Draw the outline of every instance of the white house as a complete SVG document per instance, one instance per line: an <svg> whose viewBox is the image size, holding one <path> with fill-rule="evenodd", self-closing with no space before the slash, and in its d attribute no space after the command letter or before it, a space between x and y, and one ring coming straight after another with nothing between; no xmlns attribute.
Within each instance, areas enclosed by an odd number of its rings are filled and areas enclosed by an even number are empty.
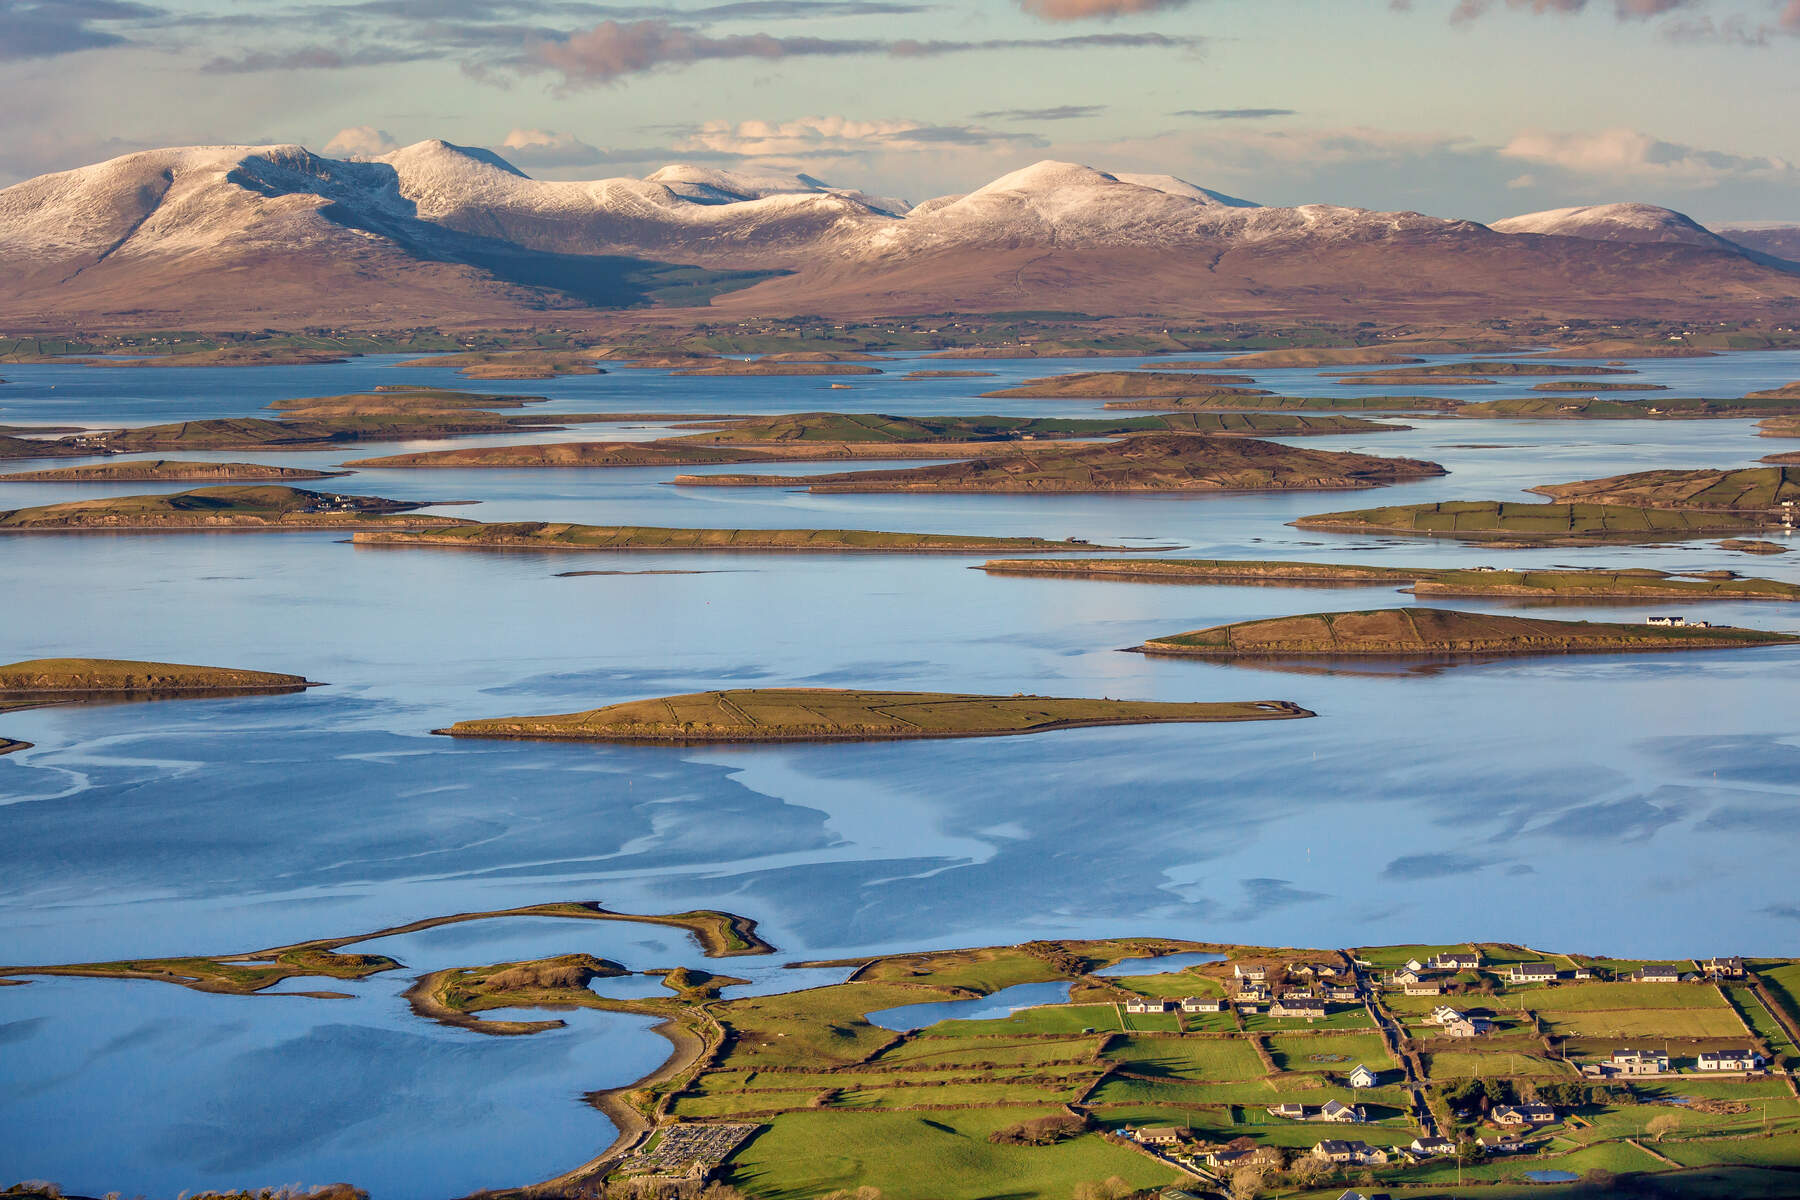
<svg viewBox="0 0 1800 1200"><path fill-rule="evenodd" d="M1371 1088L1377 1086L1379 1075L1365 1065L1359 1064L1349 1072L1348 1079L1351 1087L1358 1089Z"/></svg>
<svg viewBox="0 0 1800 1200"><path fill-rule="evenodd" d="M1636 982L1653 983L1674 983L1680 981L1681 973L1676 967L1666 964L1646 964L1631 976Z"/></svg>
<svg viewBox="0 0 1800 1200"><path fill-rule="evenodd" d="M1508 982L1518 983L1549 982L1558 979L1558 970L1551 964L1546 962L1517 963L1508 970Z"/></svg>
<svg viewBox="0 0 1800 1200"><path fill-rule="evenodd" d="M1195 997L1185 997L1180 1002L1180 1009L1185 1013L1217 1013L1226 1011L1226 1003L1223 999Z"/></svg>
<svg viewBox="0 0 1800 1200"><path fill-rule="evenodd" d="M1740 1050L1701 1052L1697 1058L1697 1069L1704 1071L1753 1071L1760 1070L1765 1061L1762 1056L1753 1049L1747 1048Z"/></svg>

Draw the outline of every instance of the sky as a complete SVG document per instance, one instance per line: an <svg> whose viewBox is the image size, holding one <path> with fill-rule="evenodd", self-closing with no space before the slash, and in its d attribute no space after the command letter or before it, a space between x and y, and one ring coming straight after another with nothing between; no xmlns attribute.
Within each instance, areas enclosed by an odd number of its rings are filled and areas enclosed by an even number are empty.
<svg viewBox="0 0 1800 1200"><path fill-rule="evenodd" d="M578 179L644 174L673 161L760 172L803 172L834 184L915 201L962 192L1042 158L1068 159L1107 170L1165 173L1264 204L1332 203L1485 220L1552 207L1633 199L1673 207L1711 224L1800 221L1800 0L698 0L677 4L553 0L0 0L0 185L160 145L297 143L336 157L372 156L428 137L493 149L536 177Z"/></svg>

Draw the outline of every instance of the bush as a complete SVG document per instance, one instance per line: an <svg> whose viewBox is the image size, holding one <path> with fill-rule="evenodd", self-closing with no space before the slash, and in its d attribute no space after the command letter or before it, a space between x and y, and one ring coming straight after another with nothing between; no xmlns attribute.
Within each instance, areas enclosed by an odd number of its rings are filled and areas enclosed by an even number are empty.
<svg viewBox="0 0 1800 1200"><path fill-rule="evenodd" d="M989 1134L989 1141L998 1144L1025 1145L1050 1145L1078 1136L1087 1130L1089 1123L1083 1118L1069 1114L1060 1114L1034 1118L995 1130Z"/></svg>

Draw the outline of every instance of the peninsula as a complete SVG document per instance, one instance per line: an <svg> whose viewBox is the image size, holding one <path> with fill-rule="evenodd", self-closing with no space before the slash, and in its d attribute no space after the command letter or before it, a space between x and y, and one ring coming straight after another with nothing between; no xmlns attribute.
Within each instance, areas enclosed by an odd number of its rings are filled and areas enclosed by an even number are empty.
<svg viewBox="0 0 1800 1200"><path fill-rule="evenodd" d="M1238 586L1363 587L1392 586L1421 595L1538 598L1564 601L1633 599L1702 600L1800 600L1800 584L1741 576L1729 571L1706 571L1682 575L1650 569L1592 570L1569 568L1517 571L1488 568L1417 568L1288 561L1146 558L1110 559L1000 559L988 561L980 568L988 573Z"/></svg>
<svg viewBox="0 0 1800 1200"><path fill-rule="evenodd" d="M1416 535L1487 541L1499 545L1547 545L1605 541L1652 542L1727 535L1764 528L1764 522L1737 514L1601 504L1547 503L1543 504L1490 501L1449 501L1326 513L1303 517L1289 523L1294 527L1347 533Z"/></svg>
<svg viewBox="0 0 1800 1200"><path fill-rule="evenodd" d="M1149 434L1096 445L1052 446L1033 454L993 457L920 468L851 472L812 476L742 475L676 476L678 486L785 486L822 492L1056 493L1360 489L1445 474L1441 465L1426 461L1299 448L1246 438L1180 434Z"/></svg>
<svg viewBox="0 0 1800 1200"><path fill-rule="evenodd" d="M1300 615L1239 622L1149 640L1136 649L1149 654L1216 658L1473 657L1714 649L1800 643L1800 635L1728 627L1573 622L1426 608L1402 608Z"/></svg>
<svg viewBox="0 0 1800 1200"><path fill-rule="evenodd" d="M463 721L435 732L449 736L617 742L718 743L873 740L999 736L1094 726L1288 719L1315 715L1287 701L1180 703L1140 701L799 688L720 691L633 701L572 714Z"/></svg>
<svg viewBox="0 0 1800 1200"><path fill-rule="evenodd" d="M344 476L348 471L326 471L238 462L217 462L150 459L123 459L94 464L11 474L0 476L0 482L193 482L308 481Z"/></svg>
<svg viewBox="0 0 1800 1200"><path fill-rule="evenodd" d="M1592 480L1541 486L1528 489L1561 502L1633 506L1663 509L1694 509L1778 518L1800 505L1800 467L1771 466L1729 470L1652 470Z"/></svg>
<svg viewBox="0 0 1800 1200"><path fill-rule="evenodd" d="M459 523L452 527L419 531L391 530L357 532L352 539L356 545L420 546L507 550L640 551L683 552L692 551L950 553L969 554L1103 549L1128 551L1134 547L1096 547L1080 541L1057 542L1042 538L816 529L724 529L598 526L559 522Z"/></svg>
<svg viewBox="0 0 1800 1200"><path fill-rule="evenodd" d="M0 533L91 531L128 532L177 532L219 530L354 530L394 528L413 529L472 525L472 521L433 515L403 515L436 502L404 502L377 497L318 492L277 485L211 487L176 493L88 499L0 512Z"/></svg>
<svg viewBox="0 0 1800 1200"><path fill-rule="evenodd" d="M1688 397L1624 399L1609 399L1598 396L1559 398L1550 394L1471 403L1456 409L1455 416L1480 419L1658 420L1767 418L1800 410L1800 400L1749 396L1738 399L1717 399ZM1595 388L1583 388L1583 392L1594 392Z"/></svg>

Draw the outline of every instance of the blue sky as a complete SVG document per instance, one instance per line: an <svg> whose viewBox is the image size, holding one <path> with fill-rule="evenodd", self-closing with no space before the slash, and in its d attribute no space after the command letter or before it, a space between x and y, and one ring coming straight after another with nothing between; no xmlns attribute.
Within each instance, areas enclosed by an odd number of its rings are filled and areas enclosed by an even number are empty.
<svg viewBox="0 0 1800 1200"><path fill-rule="evenodd" d="M1800 0L833 0L730 0L679 5L573 0L0 0L0 184L160 144L296 142L337 154L367 154L430 137L497 149L534 175L567 179L645 173L669 161L809 173L836 183L913 200L964 191L1037 158L1065 158L1107 169L1164 172L1266 203L1332 202L1487 220L1539 208L1631 198L1670 205L1710 222L1800 219Z"/></svg>

